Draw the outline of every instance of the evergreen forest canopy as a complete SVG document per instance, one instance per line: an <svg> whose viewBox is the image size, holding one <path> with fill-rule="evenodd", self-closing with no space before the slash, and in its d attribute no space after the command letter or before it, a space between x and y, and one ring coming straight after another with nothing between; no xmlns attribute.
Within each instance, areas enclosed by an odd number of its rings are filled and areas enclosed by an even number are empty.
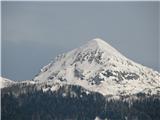
<svg viewBox="0 0 160 120"><path fill-rule="evenodd" d="M56 91L50 91L44 92L41 90L37 90L35 86L29 84L27 87L23 87L23 85L14 85L7 88L3 88L1 92L1 98L2 106L1 110L2 120L64 120L68 119L73 120L93 120L97 117L102 119L113 120L160 120L160 100L158 96L148 96L144 94L137 94L138 99L132 100L117 99L117 100L112 99L110 100L105 97L99 93L94 92L90 92L88 95L82 87L73 85L63 86Z"/></svg>

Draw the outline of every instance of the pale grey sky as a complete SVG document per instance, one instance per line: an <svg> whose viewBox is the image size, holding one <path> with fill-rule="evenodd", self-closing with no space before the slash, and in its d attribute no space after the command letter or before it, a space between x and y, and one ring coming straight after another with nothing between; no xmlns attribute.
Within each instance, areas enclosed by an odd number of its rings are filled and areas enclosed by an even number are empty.
<svg viewBox="0 0 160 120"><path fill-rule="evenodd" d="M103 39L117 49L123 54L127 57L137 62L152 68L157 71L159 66L158 62L159 54L158 50L159 46L158 29L159 23L158 19L159 15L158 7L159 9L159 2L2 2L2 76L8 78L15 80L19 80L32 79L34 75L38 73L41 67L47 64L57 55L61 53L66 52L82 45L87 41L97 37Z"/></svg>

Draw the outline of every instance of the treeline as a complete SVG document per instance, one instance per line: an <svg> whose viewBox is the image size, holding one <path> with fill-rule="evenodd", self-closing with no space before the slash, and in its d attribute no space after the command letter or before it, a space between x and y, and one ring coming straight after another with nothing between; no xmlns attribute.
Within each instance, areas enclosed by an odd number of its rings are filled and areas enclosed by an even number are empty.
<svg viewBox="0 0 160 120"><path fill-rule="evenodd" d="M69 86L63 86L57 91L53 92L51 91L43 92L43 90L38 90L33 86L29 86L22 88L23 93L15 94L15 90L17 90L19 86L13 86L10 88L2 89L1 100L2 104L1 105L1 114L2 120L68 120L66 119L75 120L94 120L97 116L102 119L113 120L160 120L160 100L155 96L146 97L144 96L139 99L128 102L123 100L112 100L106 101L106 98L102 95L98 93L94 92L86 92L86 90L81 87L68 85Z"/></svg>

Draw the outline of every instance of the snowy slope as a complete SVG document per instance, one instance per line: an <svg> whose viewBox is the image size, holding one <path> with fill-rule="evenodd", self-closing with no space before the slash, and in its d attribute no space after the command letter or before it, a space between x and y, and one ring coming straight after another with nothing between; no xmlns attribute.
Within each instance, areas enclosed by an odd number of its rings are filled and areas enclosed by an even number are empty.
<svg viewBox="0 0 160 120"><path fill-rule="evenodd" d="M10 80L6 78L2 77L0 77L0 89L12 86L13 85L15 85L20 84L18 85L22 84L27 85L25 86L32 84L32 85L37 83L35 83L35 81L30 80L16 81Z"/></svg>
<svg viewBox="0 0 160 120"><path fill-rule="evenodd" d="M2 77L0 77L0 89L3 88L8 87L14 84L15 84L17 83L13 81Z"/></svg>

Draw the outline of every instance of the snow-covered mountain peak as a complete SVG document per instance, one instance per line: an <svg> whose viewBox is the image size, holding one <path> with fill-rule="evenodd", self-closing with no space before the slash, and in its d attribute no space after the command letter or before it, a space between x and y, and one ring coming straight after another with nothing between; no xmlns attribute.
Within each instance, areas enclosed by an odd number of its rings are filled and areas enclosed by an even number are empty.
<svg viewBox="0 0 160 120"><path fill-rule="evenodd" d="M103 40L99 38L94 38L96 39L93 39L87 42L89 43L86 44L91 45L89 44L94 44L100 47L103 47L101 46L105 47L106 42Z"/></svg>
<svg viewBox="0 0 160 120"><path fill-rule="evenodd" d="M57 56L54 61L51 62L47 65L42 68L40 73L34 78L34 81L39 83L48 82L56 82L68 84L79 85L87 89L99 92L105 95L134 94L140 92L148 92L148 90L152 90L153 93L157 93L157 89L160 89L160 73L156 72L149 68L145 67L130 60L125 57L113 47L104 41L100 39L94 39L89 41L84 45L80 47L61 55Z"/></svg>
<svg viewBox="0 0 160 120"><path fill-rule="evenodd" d="M84 52L89 51L93 51L98 50L102 52L108 56L112 56L123 57L125 57L113 47L105 41L99 38L94 38L96 39L93 39L89 41L84 45L79 48L78 51L83 51Z"/></svg>
<svg viewBox="0 0 160 120"><path fill-rule="evenodd" d="M94 38L96 39L93 39L89 41L88 41L87 45L88 44L89 47L91 44L92 47L95 46L103 49L108 48L109 49L113 49L113 47L111 46L105 41L99 38Z"/></svg>

